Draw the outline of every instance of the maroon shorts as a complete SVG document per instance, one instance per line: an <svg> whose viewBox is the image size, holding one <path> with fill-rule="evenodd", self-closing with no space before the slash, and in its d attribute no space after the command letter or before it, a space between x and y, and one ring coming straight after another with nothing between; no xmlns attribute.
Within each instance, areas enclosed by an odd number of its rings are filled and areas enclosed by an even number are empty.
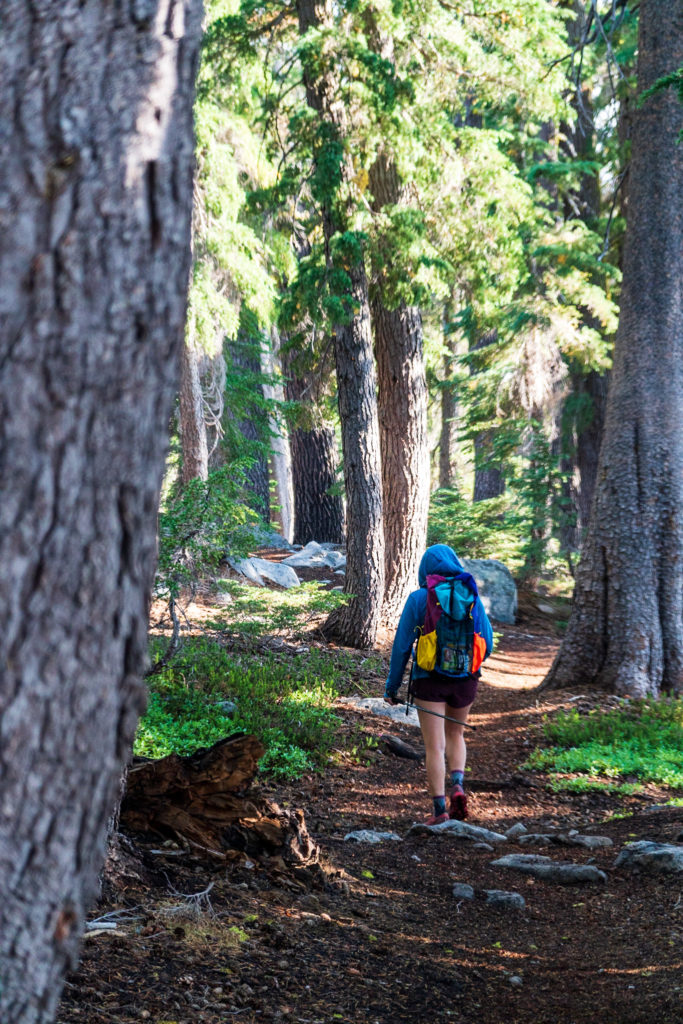
<svg viewBox="0 0 683 1024"><path fill-rule="evenodd" d="M458 678L447 677L433 672L429 677L412 679L411 690L414 697L427 702L445 703L451 708L462 708L471 705L476 697L478 686L478 675L469 675Z"/></svg>

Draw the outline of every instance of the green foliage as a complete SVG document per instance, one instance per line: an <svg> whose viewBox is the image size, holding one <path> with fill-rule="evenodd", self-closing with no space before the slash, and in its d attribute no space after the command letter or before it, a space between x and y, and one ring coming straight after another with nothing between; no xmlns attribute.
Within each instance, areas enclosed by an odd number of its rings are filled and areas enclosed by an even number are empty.
<svg viewBox="0 0 683 1024"><path fill-rule="evenodd" d="M256 516L241 500L241 478L247 466L238 464L211 472L206 482L195 478L183 488L172 490L159 514L158 536L159 540L158 564L155 590L158 597L175 599L183 587L191 586L201 575L213 572L228 553L236 555L246 554L253 539L253 526L258 521Z"/></svg>
<svg viewBox="0 0 683 1024"><path fill-rule="evenodd" d="M260 768L273 776L292 777L324 767L335 741L335 733L339 720L330 708L337 692L338 673L332 661L303 655L281 659L272 654L267 657L231 653L216 640L192 638L186 641L180 653L164 671L150 680L150 697L147 711L140 721L134 753L157 758L173 752L187 754L236 732L254 734L261 740L266 750ZM234 718L229 718L220 703L229 700L238 705Z"/></svg>
<svg viewBox="0 0 683 1024"><path fill-rule="evenodd" d="M554 719L545 721L544 730L546 737L554 746L534 750L526 764L528 768L552 772L553 785L558 789L572 788L577 789L604 786L604 779L610 780L623 791L624 784L617 781L624 776L634 776L643 782L652 782L672 788L683 788L683 700L634 701L617 710L591 712L588 716L580 716L576 710L559 713ZM571 773L579 776L578 780L564 780L558 773Z"/></svg>
<svg viewBox="0 0 683 1024"><path fill-rule="evenodd" d="M456 489L442 488L433 493L430 506L428 533L428 544L446 543L465 558L497 558L512 568L522 563L522 543L520 535L516 530L508 499L503 497L484 500L474 503L464 499Z"/></svg>

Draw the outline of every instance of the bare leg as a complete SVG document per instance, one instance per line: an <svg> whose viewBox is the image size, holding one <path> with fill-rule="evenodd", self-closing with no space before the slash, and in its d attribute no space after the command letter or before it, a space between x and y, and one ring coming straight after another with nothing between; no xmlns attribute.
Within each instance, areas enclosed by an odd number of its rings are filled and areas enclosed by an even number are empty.
<svg viewBox="0 0 683 1024"><path fill-rule="evenodd" d="M422 714L419 709L423 707L428 711L436 712L441 715L446 715L446 704L442 702L429 702L415 699L415 705L418 710L418 716L425 746L425 763L429 793L431 797L445 795L445 766L446 738L444 726L449 724L431 714Z"/></svg>
<svg viewBox="0 0 683 1024"><path fill-rule="evenodd" d="M466 745L464 735L464 728L449 721L444 721L446 757L449 771L459 770L464 772L466 763ZM456 709L446 708L451 717L456 717L466 723L471 706L469 706Z"/></svg>

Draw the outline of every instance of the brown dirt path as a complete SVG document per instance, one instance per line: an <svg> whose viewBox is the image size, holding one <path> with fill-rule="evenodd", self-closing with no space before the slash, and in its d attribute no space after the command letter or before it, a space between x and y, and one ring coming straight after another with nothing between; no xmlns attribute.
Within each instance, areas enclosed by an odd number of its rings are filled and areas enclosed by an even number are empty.
<svg viewBox="0 0 683 1024"><path fill-rule="evenodd" d="M80 968L69 980L59 1018L60 1024L134 1024L225 1024L229 1021L307 1024L422 1024L454 1021L473 1024L677 1024L683 1021L683 890L675 876L634 877L612 867L619 847L637 837L673 841L683 828L682 809L650 809L666 796L655 789L640 798L552 795L540 777L520 769L545 715L568 703L572 693L538 699L534 689L548 667L558 642L552 631L525 622L507 629L486 669L471 721L481 728L468 741L472 822L499 831L521 820L529 830L561 826L610 837L615 846L605 850L533 849L559 859L594 863L608 874L606 885L558 886L525 878L490 865L499 853L439 836L418 836L374 846L344 842L347 831L359 828L389 829L402 835L428 812L423 766L362 745L354 757L347 753L323 775L307 778L288 788L260 785L282 803L304 808L309 828L321 846L331 871L330 889L309 892L255 864L226 872L189 857L172 857L142 885L134 881L112 893L99 911L128 908L134 916L114 935L102 934L86 941ZM340 750L390 731L416 744L416 731L341 706ZM524 911L503 911L487 906L481 890L495 888L519 891L527 900ZM183 901L176 893L198 893L214 883L197 916L171 911ZM456 901L451 892L455 881L470 883L478 893L474 902ZM368 691L380 695L384 679L368 680ZM530 852L511 841L503 852Z"/></svg>

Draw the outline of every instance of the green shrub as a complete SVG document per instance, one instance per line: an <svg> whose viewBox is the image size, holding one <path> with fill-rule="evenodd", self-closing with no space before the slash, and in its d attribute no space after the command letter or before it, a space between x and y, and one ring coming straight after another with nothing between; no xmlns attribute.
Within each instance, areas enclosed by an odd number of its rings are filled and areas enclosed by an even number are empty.
<svg viewBox="0 0 683 1024"><path fill-rule="evenodd" d="M557 773L572 773L592 780L601 779L618 780L628 776L673 788L683 788L683 700L633 701L616 710L591 712L588 716L580 716L576 710L561 712L553 719L544 721L544 733L552 746L534 750L524 767L555 773L552 784L556 788L580 788L580 782L558 778Z"/></svg>

